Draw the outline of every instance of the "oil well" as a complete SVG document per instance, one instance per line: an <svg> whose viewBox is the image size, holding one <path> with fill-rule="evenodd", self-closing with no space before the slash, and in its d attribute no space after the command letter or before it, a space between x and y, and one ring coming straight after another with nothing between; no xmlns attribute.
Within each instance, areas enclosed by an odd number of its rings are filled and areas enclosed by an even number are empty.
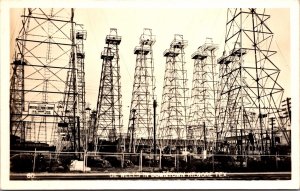
<svg viewBox="0 0 300 191"><path fill-rule="evenodd" d="M76 22L76 11L72 9L50 9L26 8L20 18L22 26L17 36L15 50L11 65L10 96L10 148L12 165L11 171L41 172L48 171L70 171L72 160L83 161L83 171L105 171L113 167L128 171L145 171L152 170L205 172L218 170L223 171L234 171L240 168L246 171L257 170L264 164L268 164L276 171L290 171L291 141L291 98L283 98L284 89L279 82L280 67L272 60L277 51L271 49L274 35L268 24L271 17L265 9L228 9L225 33L225 47L221 47L211 38L206 38L191 56L184 53L189 41L180 34L175 34L168 48L160 55L154 55L156 37L151 28L144 28L138 42L132 53L136 56L132 93L130 107L126 108L122 102L122 94L129 91L121 89L121 71L124 64L119 54L119 46L122 40L116 28L112 28L104 39L105 45L99 56L101 71L97 102L94 111L87 103L85 63L85 42L88 34L83 25ZM165 56L163 85L160 104L157 100L154 60L156 56ZM123 121L123 113L125 109L129 110L129 121ZM193 75L188 77L187 72L192 67ZM222 51L222 57L217 57L217 51ZM192 81L192 87L188 88L188 80ZM273 169L261 169L267 171Z"/></svg>

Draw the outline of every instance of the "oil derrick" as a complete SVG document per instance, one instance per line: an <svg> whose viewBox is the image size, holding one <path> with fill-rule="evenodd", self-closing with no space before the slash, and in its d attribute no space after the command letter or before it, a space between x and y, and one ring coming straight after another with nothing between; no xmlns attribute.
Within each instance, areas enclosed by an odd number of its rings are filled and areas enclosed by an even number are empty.
<svg viewBox="0 0 300 191"><path fill-rule="evenodd" d="M87 128L86 124L85 91L85 80L84 61L85 57L84 46L84 40L86 40L87 34L82 25L74 25L71 30L71 37L73 44L72 48L72 52L70 56L69 69L67 73L64 95L63 101L60 106L61 109L60 112L63 113L63 122L58 123L59 143L60 148L57 148L57 150L61 150L65 149L73 151L78 151L82 150L81 148L85 142L84 133Z"/></svg>
<svg viewBox="0 0 300 191"><path fill-rule="evenodd" d="M218 111L217 144L218 150L229 151L238 151L235 153L242 154L247 153L247 148L252 147L264 154L268 151L265 145L269 133L268 129L269 125L268 118L274 117L278 122L279 118L278 110L283 94L283 89L277 81L280 71L272 59L276 51L271 50L272 46L273 33L267 25L270 15L266 14L264 9L228 9L227 16L225 44L223 56L217 60L220 65L219 78L220 76L220 92L218 100ZM279 130L282 131L287 140L287 135L279 125Z"/></svg>
<svg viewBox="0 0 300 191"><path fill-rule="evenodd" d="M149 144L149 142L144 142L151 140L153 133L153 104L155 83L153 74L154 70L153 61L153 54L152 47L155 42L155 36L152 35L152 29L145 28L140 38L139 46L135 47L134 52L136 55L136 64L134 78L133 90L132 95L131 106L130 111L131 111L128 129L128 133L127 137L130 137L130 143L129 152L135 152L137 148L136 147Z"/></svg>
<svg viewBox="0 0 300 191"><path fill-rule="evenodd" d="M163 54L166 58L166 63L164 81L162 100L160 114L159 135L159 139L161 139L161 147L168 146L173 147L182 145L182 141L186 139L186 124L187 116L186 112L187 106L187 79L185 67L184 53L184 49L187 45L187 41L183 39L183 35L178 35L176 34L173 41L171 43L169 49L165 50Z"/></svg>
<svg viewBox="0 0 300 191"><path fill-rule="evenodd" d="M76 59L77 77L76 75L77 83L78 103L78 107L79 123L80 129L81 134L79 134L79 138L83 145L87 145L86 138L88 131L86 115L86 111L89 109L86 105L85 97L86 93L85 86L85 66L84 61L85 57L84 46L84 41L86 40L87 36L87 31L83 29L83 25L77 25L75 32L76 51L76 55L77 61Z"/></svg>
<svg viewBox="0 0 300 191"><path fill-rule="evenodd" d="M119 134L122 127L122 115L121 111L122 107L121 98L121 91L120 72L118 47L121 42L121 36L118 36L117 29L110 29L110 34L106 36L106 46L101 54L101 59L103 60L100 81L98 96L97 104L97 108L96 129L96 147L99 140L104 140L114 142L119 138L118 132Z"/></svg>
<svg viewBox="0 0 300 191"><path fill-rule="evenodd" d="M191 101L188 127L188 131L187 138L193 140L194 140L194 146L199 144L199 140L204 141L204 149L207 150L207 143L212 143L214 139L215 130L216 122L216 111L215 107L217 96L217 75L216 68L217 66L216 61L215 52L218 46L214 44L211 38L207 38L205 44L199 47L197 51L191 55L194 60L194 66L192 87L191 94Z"/></svg>
<svg viewBox="0 0 300 191"><path fill-rule="evenodd" d="M10 99L10 134L21 142L29 141L53 144L52 143L58 137L54 137L58 130L57 123L64 120L66 113L59 111L63 103L58 101L63 100L67 93L63 91L67 84L66 80L70 70L75 71L75 63L76 59L73 55L75 54L75 41L72 34L75 26L73 9L40 9L36 8L32 9L24 9L22 17L22 27L16 39L16 47L11 70ZM73 115L71 120L75 121Z"/></svg>

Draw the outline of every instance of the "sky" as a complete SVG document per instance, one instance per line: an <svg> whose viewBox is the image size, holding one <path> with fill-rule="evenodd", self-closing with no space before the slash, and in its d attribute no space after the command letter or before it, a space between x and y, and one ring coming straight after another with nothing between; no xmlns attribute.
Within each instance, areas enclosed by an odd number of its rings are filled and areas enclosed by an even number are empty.
<svg viewBox="0 0 300 191"><path fill-rule="evenodd" d="M186 67L188 75L188 86L191 90L192 82L193 61L190 56L204 43L207 37L212 38L214 42L220 46L216 54L217 58L221 56L224 48L225 34L226 14L227 10L223 8L155 8L93 8L85 9L75 8L75 22L82 24L87 31L87 39L85 43L85 51L86 57L85 61L86 83L86 102L90 104L92 109L96 109L96 105L101 71L102 61L99 57L105 46L105 38L109 33L111 28L117 28L122 40L119 47L120 63L122 100L123 104L123 123L125 132L127 130L132 90L135 62L134 47L139 45L139 38L143 31L143 28L151 28L153 33L156 37L156 42L153 46L154 68L154 75L156 79L156 92L158 104L158 112L159 114L165 66L165 57L163 57L164 50L168 48L175 34L181 34L188 41L188 45L185 49L185 53ZM290 13L289 9L266 9L266 13L271 15L268 25L274 33L274 38L271 49L279 51L272 59L282 72L279 78L279 82L285 89L284 97L290 97L290 34ZM20 29L21 24L20 15L23 9L11 9L10 16L10 29L11 33L10 40L11 45L10 50L12 54L14 48L14 40Z"/></svg>

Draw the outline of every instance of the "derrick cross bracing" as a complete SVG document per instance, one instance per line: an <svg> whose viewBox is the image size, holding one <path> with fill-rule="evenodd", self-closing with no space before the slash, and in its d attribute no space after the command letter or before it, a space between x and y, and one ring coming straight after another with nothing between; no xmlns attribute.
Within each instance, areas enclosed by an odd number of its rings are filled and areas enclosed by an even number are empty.
<svg viewBox="0 0 300 191"><path fill-rule="evenodd" d="M59 130L60 150L63 150L63 148L72 148L73 151L78 151L82 150L81 146L84 146L85 142L84 134L87 128L86 124L85 95L85 80L84 61L85 57L84 46L84 40L86 40L87 34L82 25L76 25L76 28L72 28L71 32L71 36L73 44L73 48L72 53L70 57L70 63L71 67L67 74L64 99L60 107L62 111L61 112L66 116L61 124L60 122L58 130Z"/></svg>
<svg viewBox="0 0 300 191"><path fill-rule="evenodd" d="M118 36L117 29L112 28L109 35L107 35L105 40L106 46L101 54L101 59L103 60L100 81L97 103L95 133L94 139L95 149L96 149L98 145L98 141L100 140L116 141L120 136L122 125L122 115L121 111L122 107L121 96L122 98L121 91L119 56L119 46L121 42L121 36Z"/></svg>
<svg viewBox="0 0 300 191"><path fill-rule="evenodd" d="M192 86L191 95L191 104L189 110L189 117L187 133L187 139L195 140L193 144L195 150L197 146L196 141L197 139L203 143L202 148L205 150L213 146L213 143L215 139L216 113L215 105L216 101L217 93L217 75L216 68L217 66L215 53L218 47L216 44L214 44L211 38L207 38L205 43L199 47L197 51L192 54L192 59L194 59L194 66Z"/></svg>
<svg viewBox="0 0 300 191"><path fill-rule="evenodd" d="M218 109L217 144L217 150L229 151L230 150L237 150L239 154L244 154L248 152L250 147L259 151L264 154L269 153L268 140L270 133L269 119L274 117L278 129L282 134L284 139L289 140L286 132L279 119L279 108L284 91L277 81L279 76L280 70L272 60L276 51L272 50L272 46L273 33L267 24L271 16L266 14L264 9L257 9L251 8L249 9L228 9L227 14L225 44L223 56L217 60L220 67L219 75L220 80L218 104L217 109Z"/></svg>
<svg viewBox="0 0 300 191"><path fill-rule="evenodd" d="M128 135L126 136L130 138L130 143L129 152L136 152L136 150L139 150L142 145L148 145L149 141L146 142L147 139L153 139L153 105L154 95L155 81L153 74L154 70L153 55L152 47L155 42L155 37L152 33L152 29L145 28L142 35L140 37L139 46L134 48L134 54L136 54L136 62L133 87L129 121L128 130Z"/></svg>
<svg viewBox="0 0 300 191"><path fill-rule="evenodd" d="M187 116L186 112L187 106L187 93L188 89L186 84L187 84L187 75L185 67L184 53L184 49L187 45L187 41L183 39L183 36L176 34L173 41L171 43L169 49L165 50L163 55L166 57L166 62L165 71L164 82L160 115L160 121L158 134L158 138L162 140L160 144L162 148L163 147L170 146L170 147L181 146L179 141L175 141L182 139L186 140L186 124Z"/></svg>
<svg viewBox="0 0 300 191"><path fill-rule="evenodd" d="M15 53L11 67L10 94L10 130L11 136L19 137L20 142L28 141L55 144L59 142L58 135L61 131L63 136L68 137L74 137L72 133L68 129L67 125L63 125L65 128L58 129L59 124L67 124L66 121L71 122L75 127L75 119L79 115L68 115L67 112L62 110L61 107L67 107L64 101L70 94L63 89L68 86L68 82L67 78L72 70L74 74L77 69L75 64L76 58L74 55L76 51L75 39L73 33L75 28L74 13L74 9L49 9L29 8L23 10L22 21L22 27L16 39L16 44ZM71 102L78 103L75 96ZM69 108L77 114L75 111L78 107ZM77 75L72 76L78 83ZM78 92L73 92L74 95L78 96Z"/></svg>

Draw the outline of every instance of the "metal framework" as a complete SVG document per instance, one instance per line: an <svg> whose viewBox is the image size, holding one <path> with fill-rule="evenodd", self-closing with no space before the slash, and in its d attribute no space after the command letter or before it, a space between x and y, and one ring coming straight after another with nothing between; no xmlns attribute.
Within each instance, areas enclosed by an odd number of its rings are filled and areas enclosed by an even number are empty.
<svg viewBox="0 0 300 191"><path fill-rule="evenodd" d="M134 111L136 112L131 112L131 116L129 122L128 129L128 133L127 137L130 137L130 145L134 145L133 148L129 147L129 152L135 152L138 146L146 144L143 140L152 139L153 137L153 105L155 85L155 79L153 75L154 70L153 55L152 47L155 42L155 37L152 33L152 29L145 28L142 35L140 37L139 46L135 47L134 52L136 55L136 63L132 96L130 111Z"/></svg>
<svg viewBox="0 0 300 191"><path fill-rule="evenodd" d="M96 114L96 122L95 129L96 127L95 143L97 147L99 139L111 141L115 141L119 138L119 134L122 127L122 113L121 90L120 71L118 47L121 42L121 36L118 36L116 28L110 28L110 34L106 36L105 43L106 41L106 46L101 54L101 59L103 60L100 81L98 96Z"/></svg>
<svg viewBox="0 0 300 191"><path fill-rule="evenodd" d="M215 53L218 47L216 44L214 44L211 38L207 38L205 44L199 47L197 51L190 56L195 60L194 65L193 78L191 94L191 102L189 114L188 131L190 131L187 138L194 140L194 144L196 144L196 140L204 141L204 149L206 150L207 143L212 143L215 138L216 114L216 108L215 108L217 96L217 82L218 78L216 70L217 65Z"/></svg>
<svg viewBox="0 0 300 191"><path fill-rule="evenodd" d="M75 31L76 55L77 61L76 59L77 77L76 75L77 83L78 103L78 109L80 132L81 132L79 138L82 143L82 146L87 145L87 141L86 136L88 130L87 121L86 116L87 118L87 112L86 112L89 108L88 106L87 108L85 97L86 93L85 86L85 68L84 59L85 61L84 42L87 37L87 31L83 30L83 26L79 25L76 26L78 26Z"/></svg>
<svg viewBox="0 0 300 191"><path fill-rule="evenodd" d="M70 57L70 63L71 67L68 71L66 81L65 89L65 93L63 101L59 108L61 108L60 110L64 115L63 122L58 123L58 127L60 147L58 150L64 150L64 148L72 148L73 151L77 151L82 150L81 148L85 142L84 132L86 131L87 127L86 121L85 82L84 61L85 57L84 46L84 40L86 40L87 34L86 30L82 30L82 26L78 25L78 29L72 29L73 32L71 34L72 42L74 42L73 47L72 53Z"/></svg>
<svg viewBox="0 0 300 191"><path fill-rule="evenodd" d="M217 150L230 151L236 151L240 154L248 153L250 145L261 153L268 153L268 148L265 144L269 135L269 131L268 118L274 117L279 123L279 114L278 112L284 90L277 81L280 71L276 65L272 60L272 56L277 52L272 50L272 45L273 34L267 23L270 15L265 14L265 9L257 9L252 8L248 9L228 9L227 14L225 45L223 56L217 60L220 65L219 78L220 76L220 92L218 100L218 126L216 130L217 138ZM280 124L277 128L281 131L283 128ZM283 131L286 140L288 140L287 134Z"/></svg>
<svg viewBox="0 0 300 191"><path fill-rule="evenodd" d="M77 58L75 53L79 50L75 43L76 43L74 35L76 26L74 19L74 9L49 9L29 8L23 10L22 21L22 27L16 39L16 48L11 69L10 98L10 132L12 136L19 137L21 143L26 141L37 142L52 144L59 143L57 133L62 133L61 136L67 137L70 141L74 135L69 130L67 123L72 121L74 128L75 124L75 117L83 127L84 122L81 116L78 112L78 107L71 106L70 111L73 111L74 115L69 115L62 108L67 108L66 100L78 103L84 108L84 64L82 59ZM71 78L76 82L76 86L81 85L81 92L77 92L77 87L72 89L73 97L63 89L70 89L69 82ZM58 128L58 124L63 124L62 128ZM78 149L73 143L72 149ZM81 78L77 77L81 72ZM79 102L77 97L81 97ZM72 86L75 86L74 82Z"/></svg>
<svg viewBox="0 0 300 191"><path fill-rule="evenodd" d="M162 100L160 113L159 136L161 140L161 147L170 146L170 147L179 146L180 141L178 140L186 139L187 103L187 75L185 67L184 49L187 45L187 41L183 39L183 35L176 34L173 41L171 43L169 49L165 50L163 54L166 58L166 63L164 81Z"/></svg>

